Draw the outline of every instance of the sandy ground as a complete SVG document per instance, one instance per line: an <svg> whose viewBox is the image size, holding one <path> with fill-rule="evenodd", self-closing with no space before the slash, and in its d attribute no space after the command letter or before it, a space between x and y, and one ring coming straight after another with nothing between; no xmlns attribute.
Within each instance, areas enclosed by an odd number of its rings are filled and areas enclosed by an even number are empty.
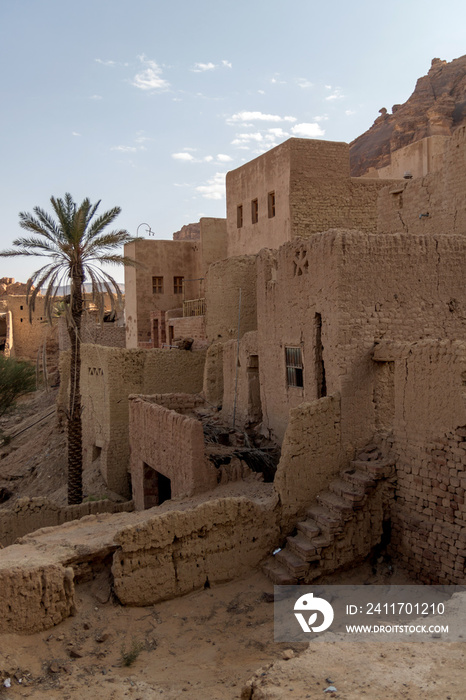
<svg viewBox="0 0 466 700"><path fill-rule="evenodd" d="M258 571L248 577L145 608L122 607L112 596L110 575L104 571L94 580L77 587L78 614L52 629L32 635L0 635L0 700L27 697L41 699L80 700L93 697L102 700L168 698L184 698L188 700L269 700L337 697L348 700L364 698L379 700L461 700L466 698L465 644L446 644L438 640L427 643L316 642L309 644L278 644L273 641L273 585ZM0 507L7 508L18 496L47 495L63 505L66 501L64 437L50 417L30 428L0 450L0 486L12 490L12 498ZM321 583L408 583L413 581L394 562L392 571L381 561L375 574L367 563L352 570L328 577ZM16 432L53 409L54 395L37 394L24 401L17 414L0 423L6 432ZM85 490L88 495L105 495L105 486L94 473L85 477ZM338 690L323 694L330 684Z"/></svg>

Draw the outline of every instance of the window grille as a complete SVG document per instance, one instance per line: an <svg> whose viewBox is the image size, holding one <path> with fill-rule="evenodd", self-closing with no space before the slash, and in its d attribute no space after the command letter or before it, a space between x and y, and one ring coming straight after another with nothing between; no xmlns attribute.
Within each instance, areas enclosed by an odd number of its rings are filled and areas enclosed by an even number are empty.
<svg viewBox="0 0 466 700"><path fill-rule="evenodd" d="M285 359L287 379L287 385L291 387L303 387L303 366L302 351L300 347L285 347Z"/></svg>
<svg viewBox="0 0 466 700"><path fill-rule="evenodd" d="M163 292L163 277L159 276L153 276L152 279L152 290L154 294L162 294Z"/></svg>

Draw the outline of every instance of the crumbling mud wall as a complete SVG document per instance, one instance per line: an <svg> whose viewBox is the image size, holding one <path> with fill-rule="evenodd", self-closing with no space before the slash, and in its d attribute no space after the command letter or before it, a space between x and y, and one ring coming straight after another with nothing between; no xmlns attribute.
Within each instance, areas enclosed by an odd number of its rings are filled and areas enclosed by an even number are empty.
<svg viewBox="0 0 466 700"><path fill-rule="evenodd" d="M171 511L148 519L143 523L126 528L116 538L119 548L113 562L114 589L118 598L123 604L136 605L150 605L162 600L185 594L209 584L223 582L242 576L258 564L266 552L271 550L279 540L277 517L271 502L261 504L243 497L212 500L204 503L189 511Z"/></svg>
<svg viewBox="0 0 466 700"><path fill-rule="evenodd" d="M281 455L274 481L274 486L279 497L282 510L282 522L286 525L296 520L315 499L318 493L326 488L331 480L341 470L340 417L340 398L338 394L310 402L303 403L290 411L290 418L283 442Z"/></svg>
<svg viewBox="0 0 466 700"><path fill-rule="evenodd" d="M410 345L382 344L373 352L377 364L394 363L393 382L393 432L389 438L396 460L397 483L396 498L392 504L393 548L405 564L421 582L465 583L466 543L466 508L464 496L466 489L466 343L462 341L443 341L425 340Z"/></svg>
<svg viewBox="0 0 466 700"><path fill-rule="evenodd" d="M158 349L150 350L130 350L82 345L81 384L83 411L83 459L85 468L97 460L102 474L109 488L125 497L129 496L128 470L129 466L129 422L128 399L130 394L145 394L178 392L197 393L202 390L205 351L190 352L181 350L166 351Z"/></svg>
<svg viewBox="0 0 466 700"><path fill-rule="evenodd" d="M348 459L370 442L380 420L374 401L375 371L372 355L374 344L384 338L403 341L414 341L424 338L465 338L466 328L463 318L466 307L466 290L463 280L463 272L466 261L466 242L463 236L418 236L406 234L377 234L333 230L312 236L309 240L285 244L277 252L261 251L258 260L258 337L263 423L281 442L287 426L289 411L304 401L312 401L322 396L340 393L342 450ZM301 364L299 378L292 367L287 369L287 351L290 347L299 351ZM290 382L290 374L301 381Z"/></svg>
<svg viewBox="0 0 466 700"><path fill-rule="evenodd" d="M104 514L38 531L23 538L20 543L0 550L0 631L31 633L52 627L73 614L76 608L75 581L113 555L114 591L123 604L144 605L187 593L210 583L227 581L244 575L256 567L266 552L275 547L280 539L276 510L277 499L270 488L265 487L263 496L258 501L245 497L199 501L197 506L191 501L167 502L158 509L136 513Z"/></svg>
<svg viewBox="0 0 466 700"><path fill-rule="evenodd" d="M250 331L244 335L239 344L239 354L238 352L238 340L231 340L224 344L223 355L223 382L224 388L222 410L222 417L225 422L230 423L235 415L235 426L243 426L259 423L262 417L259 370L259 361L257 331Z"/></svg>
<svg viewBox="0 0 466 700"><path fill-rule="evenodd" d="M206 334L209 341L224 341L238 336L238 319L240 314L240 337L246 332L257 329L256 282L256 255L250 256L241 256L220 261L210 266L206 276ZM241 305L239 292L241 288Z"/></svg>
<svg viewBox="0 0 466 700"><path fill-rule="evenodd" d="M223 384L223 351L224 343L220 342L212 342L207 350L203 381L203 394L207 403L217 407L222 405L224 389Z"/></svg>
<svg viewBox="0 0 466 700"><path fill-rule="evenodd" d="M160 473L169 483L170 493L165 495L171 498L188 496L214 488L217 484L217 473L215 467L206 458L202 422L181 413L204 403L202 399L184 394L171 394L164 396L130 396L129 426L131 457L130 464L134 504L138 511L158 504L165 500L160 492L158 481Z"/></svg>
<svg viewBox="0 0 466 700"><path fill-rule="evenodd" d="M25 563L25 549L18 544L0 552L0 588L2 593L0 597L0 631L4 633L20 632L31 633L46 629L58 624L75 612L75 602L73 574L72 568L53 563L45 556L39 552L27 552L32 557ZM9 557L1 556L3 552L7 552Z"/></svg>
<svg viewBox="0 0 466 700"><path fill-rule="evenodd" d="M425 176L410 180L405 180L396 186L392 185L381 190L378 201L378 221L377 230L381 233L404 232L417 235L427 234L432 235L454 234L465 235L466 228L466 126L460 126L446 141L442 168Z"/></svg>
<svg viewBox="0 0 466 700"><path fill-rule="evenodd" d="M85 516L100 513L108 513L129 512L133 510L134 506L132 501L117 503L107 500L88 502L77 505L61 507L51 501L41 498L21 498L16 501L11 509L0 511L0 544L5 547L14 543L18 538L41 528L56 526L66 522L77 520Z"/></svg>
<svg viewBox="0 0 466 700"><path fill-rule="evenodd" d="M55 362L58 348L57 337L57 330L55 325L51 327L47 322L44 307L44 298L39 295L36 299L35 308L31 315L31 323L29 319L29 307L26 301L26 295L5 295L2 299L11 313L10 324L10 345L9 352L10 356L25 360L36 361L39 348L46 342L49 358Z"/></svg>

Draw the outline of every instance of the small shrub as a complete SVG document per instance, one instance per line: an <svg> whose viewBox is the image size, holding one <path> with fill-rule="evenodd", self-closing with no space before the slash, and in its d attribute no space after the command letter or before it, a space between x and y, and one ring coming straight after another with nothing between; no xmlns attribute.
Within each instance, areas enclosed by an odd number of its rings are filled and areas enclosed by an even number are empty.
<svg viewBox="0 0 466 700"><path fill-rule="evenodd" d="M0 354L0 417L11 410L19 396L31 392L35 390L35 370L33 366L27 362L17 360Z"/></svg>
<svg viewBox="0 0 466 700"><path fill-rule="evenodd" d="M124 645L122 645L121 653L121 657L122 665L128 667L132 665L139 655L144 648L144 644L143 643L133 639L130 646L129 650L126 650Z"/></svg>

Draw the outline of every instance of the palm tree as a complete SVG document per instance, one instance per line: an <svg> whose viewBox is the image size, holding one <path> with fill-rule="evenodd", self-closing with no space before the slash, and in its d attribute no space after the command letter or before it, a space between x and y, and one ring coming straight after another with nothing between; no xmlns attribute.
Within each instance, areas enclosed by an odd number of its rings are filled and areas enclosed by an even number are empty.
<svg viewBox="0 0 466 700"><path fill-rule="evenodd" d="M80 389L80 365L81 321L84 309L84 283L87 278L91 283L93 300L103 317L105 292L109 296L113 311L116 300L121 301L121 292L115 280L95 263L133 264L132 260L116 252L122 245L133 240L126 230L104 231L120 213L120 207L115 207L95 218L100 201L93 205L87 197L78 207L68 192L63 199L50 197L55 218L37 206L33 209L35 216L23 212L19 213L20 227L34 235L13 240L14 249L0 251L0 256L40 256L49 258L49 262L33 274L27 285L27 300L31 317L36 298L42 288L46 287L44 300L45 312L50 324L60 285L69 284L70 292L67 302L67 327L71 345L69 409L67 415L68 461L68 504L78 504L82 502L82 413Z"/></svg>

